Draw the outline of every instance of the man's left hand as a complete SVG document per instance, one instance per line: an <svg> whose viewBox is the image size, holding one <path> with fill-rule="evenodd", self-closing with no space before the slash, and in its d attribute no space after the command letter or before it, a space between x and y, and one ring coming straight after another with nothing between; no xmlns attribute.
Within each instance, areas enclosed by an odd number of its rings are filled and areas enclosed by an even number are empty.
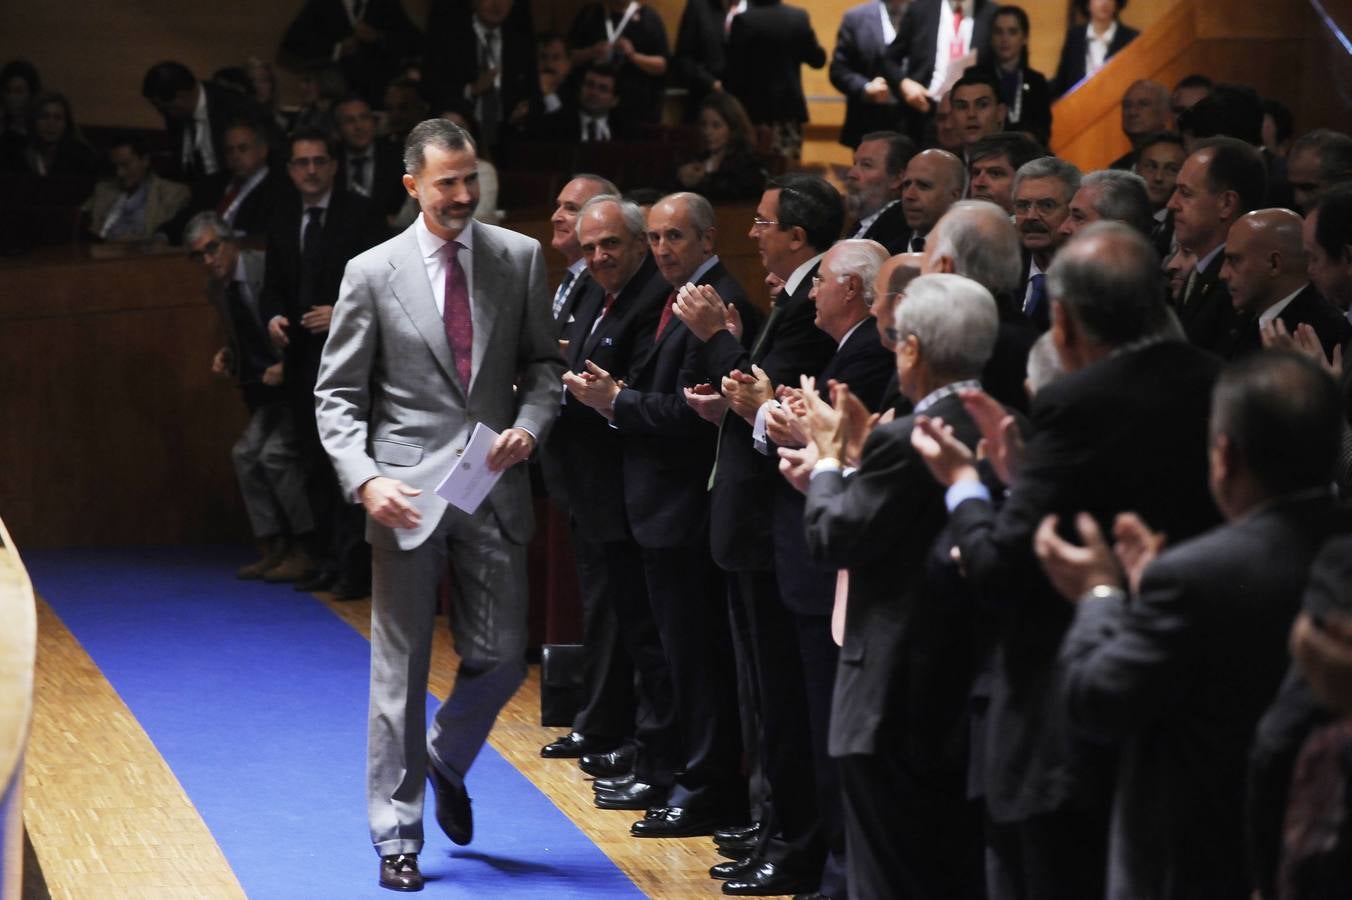
<svg viewBox="0 0 1352 900"><path fill-rule="evenodd" d="M328 332L331 322L333 310L333 305L320 305L311 307L301 318L301 325L313 334L324 334Z"/></svg>
<svg viewBox="0 0 1352 900"><path fill-rule="evenodd" d="M490 471L501 472L527 459L533 450L536 441L530 433L520 428L512 427L503 431L495 441L487 457L487 464Z"/></svg>
<svg viewBox="0 0 1352 900"><path fill-rule="evenodd" d="M673 307L674 314L681 320L700 341L708 341L714 334L727 328L729 317L726 304L716 290L711 285L700 285L692 288L682 287L678 292Z"/></svg>
<svg viewBox="0 0 1352 900"><path fill-rule="evenodd" d="M1034 536L1034 549L1044 571L1055 588L1062 596L1073 603L1077 602L1096 586L1122 587L1122 578L1119 568L1097 524L1090 514L1082 512L1076 516L1076 525L1083 545L1078 547L1056 534L1057 516L1049 515L1044 518Z"/></svg>
<svg viewBox="0 0 1352 900"><path fill-rule="evenodd" d="M726 397L733 412L753 425L758 411L765 402L774 399L774 388L767 374L757 366L753 365L751 375L734 370L721 382L722 393Z"/></svg>
<svg viewBox="0 0 1352 900"><path fill-rule="evenodd" d="M622 387L608 372L590 361L586 361L587 372L580 374L567 371L563 376L564 385L572 396L580 402L609 418L613 418L614 402Z"/></svg>

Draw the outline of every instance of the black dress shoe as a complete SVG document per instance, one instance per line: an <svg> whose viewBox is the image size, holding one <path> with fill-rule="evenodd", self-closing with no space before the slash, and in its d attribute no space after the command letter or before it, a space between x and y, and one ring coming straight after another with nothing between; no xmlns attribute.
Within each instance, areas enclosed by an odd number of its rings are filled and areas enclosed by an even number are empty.
<svg viewBox="0 0 1352 900"><path fill-rule="evenodd" d="M598 778L593 781L592 786L594 791L598 793L605 792L612 792L629 786L636 780L636 776L632 772L625 775L617 776L610 778Z"/></svg>
<svg viewBox="0 0 1352 900"><path fill-rule="evenodd" d="M299 592L315 592L327 590L337 581L337 573L331 570L317 570L309 577L295 581L293 588Z"/></svg>
<svg viewBox="0 0 1352 900"><path fill-rule="evenodd" d="M576 732L569 732L541 748L541 756L545 758L579 758L585 754L605 752L615 748L616 742L610 740L590 737Z"/></svg>
<svg viewBox="0 0 1352 900"><path fill-rule="evenodd" d="M631 835L638 837L679 838L711 834L723 819L715 814L690 808L667 807L649 811L645 818L634 823L631 827Z"/></svg>
<svg viewBox="0 0 1352 900"><path fill-rule="evenodd" d="M473 823L471 801L463 784L458 785L440 771L429 757L428 764L428 774L434 789L436 820L447 836L457 845L466 845L471 842L473 835Z"/></svg>
<svg viewBox="0 0 1352 900"><path fill-rule="evenodd" d="M627 745L608 752L581 755L578 765L584 773L597 777L613 777L631 773L634 764L635 752L633 747Z"/></svg>
<svg viewBox="0 0 1352 900"><path fill-rule="evenodd" d="M789 870L773 862L764 861L737 878L723 883L722 890L724 894L738 896L771 896L816 891L818 878Z"/></svg>
<svg viewBox="0 0 1352 900"><path fill-rule="evenodd" d="M794 895L793 900L833 900L833 898L819 892L812 892L810 893L802 893Z"/></svg>
<svg viewBox="0 0 1352 900"><path fill-rule="evenodd" d="M418 868L417 854L395 854L381 857L379 884L384 888L405 892L421 891L424 886L424 880Z"/></svg>
<svg viewBox="0 0 1352 900"><path fill-rule="evenodd" d="M743 858L716 864L710 868L709 873L710 877L719 880L731 880L740 878L759 865L760 860L753 856L748 856Z"/></svg>
<svg viewBox="0 0 1352 900"><path fill-rule="evenodd" d="M754 822L748 824L718 829L714 833L714 843L721 844L728 842L739 843L749 838L758 839L761 826L759 822Z"/></svg>
<svg viewBox="0 0 1352 900"><path fill-rule="evenodd" d="M722 855L731 858L739 858L747 855L759 846L759 836L753 835L740 839L714 843L716 848Z"/></svg>
<svg viewBox="0 0 1352 900"><path fill-rule="evenodd" d="M627 788L613 792L597 793L594 798L596 808L616 810L643 810L664 804L668 795L667 788L636 781Z"/></svg>

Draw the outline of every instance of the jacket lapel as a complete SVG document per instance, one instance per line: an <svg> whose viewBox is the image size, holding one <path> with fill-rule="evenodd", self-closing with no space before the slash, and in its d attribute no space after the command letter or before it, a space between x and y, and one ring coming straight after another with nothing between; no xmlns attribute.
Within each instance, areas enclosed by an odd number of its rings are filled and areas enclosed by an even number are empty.
<svg viewBox="0 0 1352 900"><path fill-rule="evenodd" d="M489 296L515 296L513 291L503 289L513 276L507 257L506 249L484 225L476 222L473 228L473 246L474 284L471 294L471 309L473 329L471 384L480 369L500 311L499 304Z"/></svg>
<svg viewBox="0 0 1352 900"><path fill-rule="evenodd" d="M437 310L434 296L428 280L421 250L414 232L414 225L403 233L400 251L391 256L389 261L392 271L390 278L391 291L431 351L443 373L456 389L464 392L454 366L443 322Z"/></svg>

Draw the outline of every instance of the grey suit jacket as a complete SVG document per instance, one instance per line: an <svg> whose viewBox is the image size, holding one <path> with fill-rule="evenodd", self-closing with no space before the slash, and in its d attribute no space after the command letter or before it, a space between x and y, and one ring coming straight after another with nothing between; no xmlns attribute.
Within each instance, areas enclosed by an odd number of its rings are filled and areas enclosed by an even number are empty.
<svg viewBox="0 0 1352 900"><path fill-rule="evenodd" d="M352 259L347 265L323 355L315 391L318 428L344 491L353 496L360 484L383 474L423 490L412 502L423 515L418 528L389 529L368 518L367 539L376 547L411 550L427 540L448 506L433 490L459 457L478 421L499 432L510 427L525 428L541 441L560 404L562 362L556 341L539 242L506 229L475 222L472 234L473 284L470 291L474 342L469 390L460 383L414 230L410 229ZM517 465L505 473L487 499L507 537L518 543L527 541L534 526L526 467Z"/></svg>

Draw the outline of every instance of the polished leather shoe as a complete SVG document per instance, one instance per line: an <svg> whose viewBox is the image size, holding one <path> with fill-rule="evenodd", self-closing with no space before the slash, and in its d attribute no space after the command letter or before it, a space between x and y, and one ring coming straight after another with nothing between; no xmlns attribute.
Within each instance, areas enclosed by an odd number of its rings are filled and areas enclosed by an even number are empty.
<svg viewBox="0 0 1352 900"><path fill-rule="evenodd" d="M572 759L579 758L585 754L606 752L615 748L616 744L612 741L590 737L576 732L571 732L558 738L541 748L541 757L546 758L565 758Z"/></svg>
<svg viewBox="0 0 1352 900"><path fill-rule="evenodd" d="M803 893L794 895L793 900L833 900L833 898L819 892L812 892L810 893Z"/></svg>
<svg viewBox="0 0 1352 900"><path fill-rule="evenodd" d="M748 824L723 828L716 830L713 835L715 844L720 844L729 842L738 843L744 841L749 838L758 839L761 826L759 822L753 822Z"/></svg>
<svg viewBox="0 0 1352 900"><path fill-rule="evenodd" d="M592 783L593 790L598 793L605 792L612 792L629 786L636 780L636 776L632 772L625 775L617 776L610 778L597 778Z"/></svg>
<svg viewBox="0 0 1352 900"><path fill-rule="evenodd" d="M473 835L473 823L471 802L463 783L457 784L439 770L433 760L428 759L428 774L434 789L436 820L447 836L457 845L466 845L471 842Z"/></svg>
<svg viewBox="0 0 1352 900"><path fill-rule="evenodd" d="M787 870L775 862L763 861L735 879L725 881L721 888L724 894L738 896L771 896L816 891L818 878Z"/></svg>
<svg viewBox="0 0 1352 900"><path fill-rule="evenodd" d="M670 807L663 807L648 811L644 819L635 822L631 827L631 835L636 837L679 838L711 834L723 819L716 815L690 808Z"/></svg>
<svg viewBox="0 0 1352 900"><path fill-rule="evenodd" d="M758 836L752 835L742 839L716 842L715 846L721 855L730 858L738 858L746 856L757 848L760 842Z"/></svg>
<svg viewBox="0 0 1352 900"><path fill-rule="evenodd" d="M743 858L716 864L710 868L709 873L710 877L719 880L733 880L738 879L747 874L760 864L760 860L752 855Z"/></svg>
<svg viewBox="0 0 1352 900"><path fill-rule="evenodd" d="M665 803L668 793L666 788L637 781L628 787L614 792L597 793L594 798L594 805L600 809L623 810L645 810Z"/></svg>
<svg viewBox="0 0 1352 900"><path fill-rule="evenodd" d="M395 854L381 857L379 884L384 888L405 892L421 891L424 886L424 880L418 868L417 854Z"/></svg>
<svg viewBox="0 0 1352 900"><path fill-rule="evenodd" d="M631 773L634 764L635 752L633 746L624 746L608 752L581 755L579 761L579 766L584 773L597 777L613 777Z"/></svg>

